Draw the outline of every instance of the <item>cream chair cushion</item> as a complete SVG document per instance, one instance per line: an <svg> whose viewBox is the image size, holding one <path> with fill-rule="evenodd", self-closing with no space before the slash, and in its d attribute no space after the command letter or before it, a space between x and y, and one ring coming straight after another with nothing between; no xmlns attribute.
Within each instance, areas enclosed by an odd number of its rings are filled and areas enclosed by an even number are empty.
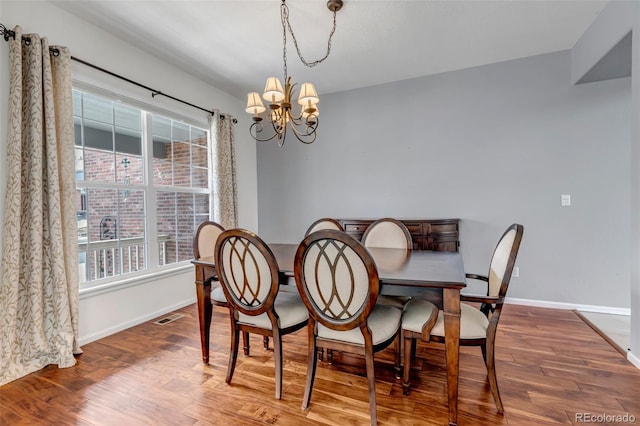
<svg viewBox="0 0 640 426"><path fill-rule="evenodd" d="M368 318L367 323L372 333L372 341L373 345L379 344L392 338L399 328L401 323L402 313L400 309L394 307L382 305L376 305ZM351 343L364 346L364 339L360 328L344 331L332 330L318 323L318 336L319 338Z"/></svg>
<svg viewBox="0 0 640 426"><path fill-rule="evenodd" d="M335 230L342 231L342 230L336 223L326 220L328 221L323 221L319 222L310 229L307 231L306 235L308 235L314 232L322 230Z"/></svg>
<svg viewBox="0 0 640 426"><path fill-rule="evenodd" d="M279 318L280 324L280 328L286 328L303 322L308 319L308 312L298 293L283 292L279 292L274 303L274 309ZM265 329L271 329L271 322L266 312L256 316L250 316L240 313L238 319L240 323L253 325Z"/></svg>
<svg viewBox="0 0 640 426"><path fill-rule="evenodd" d="M201 228L198 237L198 241L197 241L200 258L209 257L214 257L214 252L215 246L218 236L224 231L216 226L212 224L208 224Z"/></svg>
<svg viewBox="0 0 640 426"><path fill-rule="evenodd" d="M407 246L407 238L403 230L394 222L381 222L376 224L367 232L366 239L367 240L362 243L367 247L403 248L401 249L412 248Z"/></svg>
<svg viewBox="0 0 640 426"><path fill-rule="evenodd" d="M425 324L429 319L434 311L438 309L433 303L424 300L416 299L411 299L405 306L402 318L402 326L403 330L407 330L418 333L422 333L423 328Z"/></svg>
<svg viewBox="0 0 640 426"><path fill-rule="evenodd" d="M473 339L486 338L486 332L488 327L489 321L480 310L462 302L461 307L460 330L460 339ZM437 321L432 330L431 335L444 337L444 320L443 313L441 310L438 315Z"/></svg>
<svg viewBox="0 0 640 426"><path fill-rule="evenodd" d="M500 289L514 242L517 230L513 229L502 237L497 246L492 257L488 279L489 291L489 295L494 297L499 294Z"/></svg>
<svg viewBox="0 0 640 426"><path fill-rule="evenodd" d="M226 303L227 301L224 293L222 288L219 284L218 286L214 288L211 292L211 300L222 303Z"/></svg>

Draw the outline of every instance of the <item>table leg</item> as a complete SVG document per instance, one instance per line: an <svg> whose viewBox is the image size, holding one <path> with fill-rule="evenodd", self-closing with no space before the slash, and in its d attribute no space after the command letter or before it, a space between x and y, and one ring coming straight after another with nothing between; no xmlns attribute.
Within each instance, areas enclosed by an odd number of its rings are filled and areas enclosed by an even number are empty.
<svg viewBox="0 0 640 426"><path fill-rule="evenodd" d="M449 425L457 425L457 419L458 388L459 368L459 349L460 327L460 289L443 289L444 324L445 328L445 347L447 370L447 383L448 397L449 419Z"/></svg>
<svg viewBox="0 0 640 426"><path fill-rule="evenodd" d="M211 280L204 280L204 268L198 264L196 267L196 279L195 283L196 289L198 314L200 334L201 343L202 359L206 366L209 362L209 342L212 313L211 296Z"/></svg>

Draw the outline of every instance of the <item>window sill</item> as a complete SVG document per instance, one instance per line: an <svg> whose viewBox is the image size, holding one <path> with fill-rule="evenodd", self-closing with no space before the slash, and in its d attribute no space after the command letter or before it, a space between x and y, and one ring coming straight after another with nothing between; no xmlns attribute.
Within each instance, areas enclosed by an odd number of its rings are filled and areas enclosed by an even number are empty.
<svg viewBox="0 0 640 426"><path fill-rule="evenodd" d="M145 284L150 282L155 281L159 278L163 278L181 274L193 271L193 265L188 263L180 265L168 269L164 269L138 275L132 276L115 281L111 281L94 285L79 289L79 296L80 300L111 292Z"/></svg>

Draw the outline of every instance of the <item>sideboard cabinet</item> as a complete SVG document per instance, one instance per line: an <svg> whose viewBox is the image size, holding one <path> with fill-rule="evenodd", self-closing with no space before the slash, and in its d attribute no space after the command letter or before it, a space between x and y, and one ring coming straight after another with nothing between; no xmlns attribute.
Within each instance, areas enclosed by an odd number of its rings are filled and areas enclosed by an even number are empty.
<svg viewBox="0 0 640 426"><path fill-rule="evenodd" d="M423 250L446 251L457 252L460 244L459 237L459 225L460 219L399 219L407 228L412 236L413 248L417 250ZM360 241L367 227L375 220L367 219L337 219L341 224L347 233Z"/></svg>

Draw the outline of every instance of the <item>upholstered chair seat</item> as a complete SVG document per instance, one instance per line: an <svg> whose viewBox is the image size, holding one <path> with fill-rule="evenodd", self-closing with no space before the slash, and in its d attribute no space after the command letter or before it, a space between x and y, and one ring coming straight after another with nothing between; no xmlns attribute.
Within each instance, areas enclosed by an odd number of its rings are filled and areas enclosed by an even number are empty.
<svg viewBox="0 0 640 426"><path fill-rule="evenodd" d="M463 302L461 305L460 330L460 339L485 339L487 335L487 331L489 324L488 318L478 309ZM432 337L436 336L444 338L444 318L441 310L438 314L437 320L430 333Z"/></svg>
<svg viewBox="0 0 640 426"><path fill-rule="evenodd" d="M294 286L297 293L283 292L282 285L274 302L273 308L278 316L280 328L288 328L307 321L308 317L308 312L306 307L302 301ZM267 313L263 313L257 316L249 316L239 312L238 322L244 324L266 329L271 330L272 325Z"/></svg>
<svg viewBox="0 0 640 426"><path fill-rule="evenodd" d="M212 303L217 304L224 306L227 306L227 302L226 298L222 289L223 288L218 285L211 292L211 297Z"/></svg>
<svg viewBox="0 0 640 426"><path fill-rule="evenodd" d="M367 321L372 333L372 342L374 346L393 338L397 332L401 322L402 312L398 309L390 306L380 305L376 305L372 311ZM357 345L364 346L364 338L359 328L343 331L337 331L319 324L318 327L318 338L348 342Z"/></svg>
<svg viewBox="0 0 640 426"><path fill-rule="evenodd" d="M427 337L433 332L432 328L434 323L434 318L440 317L442 316L437 307L433 303L423 300L414 298L408 302L405 306L402 318L402 329L408 331L419 334L425 333Z"/></svg>

